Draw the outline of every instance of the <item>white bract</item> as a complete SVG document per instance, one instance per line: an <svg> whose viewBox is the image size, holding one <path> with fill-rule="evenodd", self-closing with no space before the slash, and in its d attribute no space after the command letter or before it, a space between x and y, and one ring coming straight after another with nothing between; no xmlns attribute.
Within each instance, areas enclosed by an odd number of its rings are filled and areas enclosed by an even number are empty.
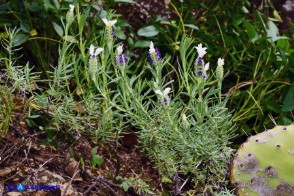
<svg viewBox="0 0 294 196"><path fill-rule="evenodd" d="M106 26L108 27L112 27L117 21L118 20L108 20L105 18L102 19Z"/></svg>
<svg viewBox="0 0 294 196"><path fill-rule="evenodd" d="M223 66L224 64L224 59L220 58L218 58L218 66Z"/></svg>
<svg viewBox="0 0 294 196"><path fill-rule="evenodd" d="M182 116L183 121L187 122L187 117L184 113Z"/></svg>
<svg viewBox="0 0 294 196"><path fill-rule="evenodd" d="M155 50L153 42L151 40L149 47L149 51L150 55L151 53L155 53Z"/></svg>
<svg viewBox="0 0 294 196"><path fill-rule="evenodd" d="M117 51L118 55L122 54L123 50L123 45L117 47Z"/></svg>
<svg viewBox="0 0 294 196"><path fill-rule="evenodd" d="M197 50L199 57L201 57L201 58L207 53L206 50L208 48L204 47L203 49L202 44L198 44L198 46L194 48L198 49Z"/></svg>
<svg viewBox="0 0 294 196"><path fill-rule="evenodd" d="M97 49L95 50L95 47L91 44L90 49L90 54L92 58L94 58L100 53L104 50L103 48L99 47ZM94 53L94 49L95 51L95 52Z"/></svg>
<svg viewBox="0 0 294 196"><path fill-rule="evenodd" d="M204 69L206 72L209 68L209 63L206 63L204 67Z"/></svg>
<svg viewBox="0 0 294 196"><path fill-rule="evenodd" d="M169 88L165 88L163 92L157 89L156 91L155 89L155 93L161 95L163 97L168 97L168 93L170 92L171 88L167 87Z"/></svg>
<svg viewBox="0 0 294 196"><path fill-rule="evenodd" d="M74 5L70 4L69 7L70 7L70 11L73 12L75 7Z"/></svg>

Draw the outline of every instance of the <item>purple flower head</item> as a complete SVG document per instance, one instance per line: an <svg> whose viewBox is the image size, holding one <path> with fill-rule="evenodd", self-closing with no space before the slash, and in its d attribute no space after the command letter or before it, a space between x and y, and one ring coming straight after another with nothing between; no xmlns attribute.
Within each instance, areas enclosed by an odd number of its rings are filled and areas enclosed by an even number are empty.
<svg viewBox="0 0 294 196"><path fill-rule="evenodd" d="M202 61L203 61L202 57L199 56L197 62L199 65L202 65Z"/></svg>
<svg viewBox="0 0 294 196"><path fill-rule="evenodd" d="M160 61L162 60L160 52L157 47L156 49L155 47L156 57L157 55L157 60Z"/></svg>
<svg viewBox="0 0 294 196"><path fill-rule="evenodd" d="M150 63L153 64L153 60L151 55L149 51L147 55L147 56Z"/></svg>
<svg viewBox="0 0 294 196"><path fill-rule="evenodd" d="M148 59L151 64L153 64L157 62L160 62L162 59L160 52L158 49L159 48L154 48L154 45L152 41L150 43L148 55Z"/></svg>
<svg viewBox="0 0 294 196"><path fill-rule="evenodd" d="M119 65L117 64L122 65L126 65L126 55L124 54L118 54L120 55L115 55L114 57L114 61L115 65Z"/></svg>
<svg viewBox="0 0 294 196"><path fill-rule="evenodd" d="M115 31L113 27L112 28L112 36L115 36Z"/></svg>
<svg viewBox="0 0 294 196"><path fill-rule="evenodd" d="M125 65L126 63L126 58L125 54L120 54L119 57L119 61L121 65Z"/></svg>
<svg viewBox="0 0 294 196"><path fill-rule="evenodd" d="M118 47L117 50L117 55L114 56L114 62L117 66L118 62L120 65L126 65L127 61L126 63L126 55L122 53L123 49L123 46L122 45Z"/></svg>
<svg viewBox="0 0 294 196"><path fill-rule="evenodd" d="M164 97L162 101L161 99L161 104L165 105L169 105L171 100L170 97L165 97L165 99Z"/></svg>
<svg viewBox="0 0 294 196"><path fill-rule="evenodd" d="M208 71L209 67L209 63L206 63L204 67L201 65L197 67L196 66L196 70L197 76L202 77L205 79L209 78L207 77L209 76L205 73Z"/></svg>

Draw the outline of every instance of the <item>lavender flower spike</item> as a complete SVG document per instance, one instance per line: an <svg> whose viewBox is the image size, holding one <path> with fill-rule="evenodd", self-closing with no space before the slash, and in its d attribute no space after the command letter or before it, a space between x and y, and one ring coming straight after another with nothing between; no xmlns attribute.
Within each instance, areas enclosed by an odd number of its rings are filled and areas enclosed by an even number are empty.
<svg viewBox="0 0 294 196"><path fill-rule="evenodd" d="M155 89L155 93L159 95L160 95L161 98L160 101L163 105L169 105L169 104L171 100L169 96L168 95L171 89L172 88L165 88L163 92L157 89L156 91Z"/></svg>
<svg viewBox="0 0 294 196"><path fill-rule="evenodd" d="M69 26L73 23L74 19L74 10L75 6L71 4L69 6L69 10L66 15L66 21L68 26Z"/></svg>
<svg viewBox="0 0 294 196"><path fill-rule="evenodd" d="M154 64L160 62L162 60L161 55L158 49L159 48L154 48L154 45L152 41L151 40L149 47L149 49L148 58L151 64Z"/></svg>
<svg viewBox="0 0 294 196"><path fill-rule="evenodd" d="M126 58L125 54L121 53L123 52L123 45L119 46L117 48L117 55L114 56L114 63L117 64L118 64L118 61L120 65L126 65L126 63L127 65Z"/></svg>

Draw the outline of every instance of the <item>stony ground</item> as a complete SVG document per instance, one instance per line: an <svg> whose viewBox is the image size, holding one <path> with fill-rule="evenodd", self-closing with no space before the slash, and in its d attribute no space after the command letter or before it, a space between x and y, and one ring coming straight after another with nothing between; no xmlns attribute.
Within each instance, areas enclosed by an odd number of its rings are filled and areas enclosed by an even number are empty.
<svg viewBox="0 0 294 196"><path fill-rule="evenodd" d="M67 142L57 141L59 146L48 146L41 143L46 139L46 135L38 130L31 130L25 125L24 121L13 121L7 136L0 143L0 194L9 195L136 195L133 188L126 192L120 187L120 183L114 179L116 176L140 178L146 182L150 183L153 191L162 191L160 185L160 177L156 171L152 168L152 165L145 155L140 153L137 147L133 145L133 142L128 142L130 136L134 140L133 136L126 135L119 145L115 144L111 144L103 145L98 143L94 143L86 136L79 136L71 142ZM25 191L21 193L16 190L16 185L21 182L27 185L47 185L52 184L60 186L60 190L51 191L47 193L44 191ZM104 161L102 165L93 167L90 161L92 156L91 151L94 147L98 147L98 154L102 156ZM78 157L82 157L85 161L85 166L83 167Z"/></svg>

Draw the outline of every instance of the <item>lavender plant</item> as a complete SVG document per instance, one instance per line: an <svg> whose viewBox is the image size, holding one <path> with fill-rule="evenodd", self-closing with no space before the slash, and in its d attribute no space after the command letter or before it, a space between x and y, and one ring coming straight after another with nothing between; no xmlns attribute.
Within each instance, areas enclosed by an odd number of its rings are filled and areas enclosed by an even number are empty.
<svg viewBox="0 0 294 196"><path fill-rule="evenodd" d="M223 75L223 68L224 60L219 58L215 78L208 78L209 63L205 64L203 58L206 52L200 43L197 48L198 54L197 59L194 52L190 52L190 44L194 40L185 36L182 40L180 54L182 60L179 64L178 69L172 68L178 77L170 80L168 76L170 73L162 77L163 69L171 66L168 61L168 58L161 58L158 51L154 50L154 45L151 41L148 57L151 64L147 64L148 69L153 76L153 80L149 81L142 77L144 70L137 76L130 77L126 74L129 66L127 65L119 67L121 80L118 92L115 96L118 100L119 107L123 107L131 121L131 123L139 129L139 134L142 148L154 162L159 171L163 177L161 181L166 182L175 181L173 177L177 174L184 176L181 184L183 188L187 179L191 178L197 190L202 191L214 192L221 189L221 185L226 182L227 166L232 149L228 147L229 141L233 136L234 126L231 120L231 115L225 107L226 101L221 99L221 83ZM176 80L180 86L174 85Z"/></svg>
<svg viewBox="0 0 294 196"><path fill-rule="evenodd" d="M12 29L6 28L7 38L3 38L1 44L5 51L7 55L6 57L0 58L0 63L5 65L4 74L0 76L1 82L5 84L9 83L10 85L4 86L0 85L0 139L4 138L9 130L9 125L13 117L12 113L16 106L15 102L16 96L22 96L23 100L23 104L26 104L28 97L29 92L32 94L37 88L36 82L39 81L39 73L33 73L28 61L25 65L19 64L18 59L22 57L17 55L17 53L21 49L20 44L20 37L19 35L20 29L14 28Z"/></svg>
<svg viewBox="0 0 294 196"><path fill-rule="evenodd" d="M52 77L48 82L50 87L43 93L35 96L34 100L32 100L33 105L38 106L33 109L42 110L50 108L49 114L53 117L53 122L54 129L61 130L65 130L71 132L83 132L91 135L103 142L113 140L121 129L122 123L119 121L123 118L114 111L107 100L112 98L110 97L112 89L108 89L110 75L111 71L108 65L112 61L113 52L106 47L114 44L113 39L110 34L103 34L102 47L97 46L97 41L87 40L84 36L83 26L86 25L86 18L89 16L79 12L79 7L75 7L74 5L70 5L69 11L67 12L65 21L61 20L60 33L62 40L59 51L59 57L57 66L54 66L54 71L48 74ZM115 24L115 21L108 22L104 17L102 20L107 23L106 29ZM72 26L77 23L79 27L75 35ZM72 91L72 84L75 79L76 84L75 89L76 90ZM76 56L77 51L82 55ZM75 39L79 37L79 42Z"/></svg>

